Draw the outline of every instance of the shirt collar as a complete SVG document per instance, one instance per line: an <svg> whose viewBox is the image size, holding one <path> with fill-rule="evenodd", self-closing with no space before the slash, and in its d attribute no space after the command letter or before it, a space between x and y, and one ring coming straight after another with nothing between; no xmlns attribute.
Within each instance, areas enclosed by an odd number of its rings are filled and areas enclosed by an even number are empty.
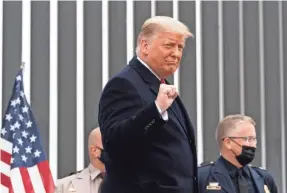
<svg viewBox="0 0 287 193"><path fill-rule="evenodd" d="M159 76L149 67L146 63L137 56L137 58L144 66L150 70L151 73L152 71L152 75L153 74L160 80Z"/></svg>
<svg viewBox="0 0 287 193"><path fill-rule="evenodd" d="M236 177L237 173L239 169L239 168L238 168L230 162L221 156L222 159L226 168L227 169L229 174L232 178ZM245 167L240 168L241 169L250 177L249 173L248 166L243 166Z"/></svg>
<svg viewBox="0 0 287 193"><path fill-rule="evenodd" d="M88 166L91 178L91 180L93 180L98 177L101 173L101 171L93 166L92 164L88 164L90 165Z"/></svg>

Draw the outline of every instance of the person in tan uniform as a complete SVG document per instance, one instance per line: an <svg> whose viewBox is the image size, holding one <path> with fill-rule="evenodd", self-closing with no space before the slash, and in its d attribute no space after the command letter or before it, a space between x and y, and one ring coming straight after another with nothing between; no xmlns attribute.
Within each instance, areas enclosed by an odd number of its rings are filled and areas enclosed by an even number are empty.
<svg viewBox="0 0 287 193"><path fill-rule="evenodd" d="M57 189L56 193L98 193L101 183L103 179L103 175L105 174L105 166L103 162L103 148L100 129L98 127L91 131L89 136L88 143L90 163L88 167L79 172L64 178L57 180Z"/></svg>

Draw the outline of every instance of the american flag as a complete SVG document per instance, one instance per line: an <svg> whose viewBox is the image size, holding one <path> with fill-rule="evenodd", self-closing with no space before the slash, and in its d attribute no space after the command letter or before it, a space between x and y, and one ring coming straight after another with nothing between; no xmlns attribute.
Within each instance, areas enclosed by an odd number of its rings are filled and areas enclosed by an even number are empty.
<svg viewBox="0 0 287 193"><path fill-rule="evenodd" d="M0 142L1 155L0 178L1 178L0 191L2 193L51 193L55 192L55 185L51 173L47 158L43 149L38 128L33 114L24 94L23 79L23 69L21 68L17 74L14 84L11 98L4 116L3 117Z"/></svg>

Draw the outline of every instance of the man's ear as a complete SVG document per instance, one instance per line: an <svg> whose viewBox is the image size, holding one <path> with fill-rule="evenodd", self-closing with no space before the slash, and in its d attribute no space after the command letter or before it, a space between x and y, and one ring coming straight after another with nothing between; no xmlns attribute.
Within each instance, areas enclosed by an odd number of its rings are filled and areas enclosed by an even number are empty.
<svg viewBox="0 0 287 193"><path fill-rule="evenodd" d="M144 38L142 40L141 38L140 45L141 51L146 55L148 55L148 40Z"/></svg>
<svg viewBox="0 0 287 193"><path fill-rule="evenodd" d="M231 144L231 140L228 138L224 138L222 143L224 143L222 145L226 147L226 148L230 150L231 148L232 150Z"/></svg>
<svg viewBox="0 0 287 193"><path fill-rule="evenodd" d="M91 145L90 148L90 152L93 157L98 158L100 156L99 149L97 148L93 145Z"/></svg>

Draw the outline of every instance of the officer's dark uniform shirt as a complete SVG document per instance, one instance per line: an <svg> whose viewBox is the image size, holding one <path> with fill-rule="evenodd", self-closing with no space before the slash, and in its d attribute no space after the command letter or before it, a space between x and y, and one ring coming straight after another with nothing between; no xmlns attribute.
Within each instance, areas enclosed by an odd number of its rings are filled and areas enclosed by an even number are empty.
<svg viewBox="0 0 287 193"><path fill-rule="evenodd" d="M240 192L238 180L240 172L243 176L248 183L248 193L257 193L256 188L253 181L252 177L248 168L248 166L244 166L243 168L238 168L228 161L221 156L219 159L222 159L226 168L227 169L230 176L233 182L234 186L236 190L236 193L243 193L241 192Z"/></svg>
<svg viewBox="0 0 287 193"><path fill-rule="evenodd" d="M239 170L229 162L222 157L220 157L214 162L206 162L202 163L198 170L198 187L199 189L197 193L238 193L239 186L237 183L239 177L236 177L238 173L242 172L244 177L247 181L245 188L245 192L252 193L277 193L277 187L275 182L272 176L265 170L261 168L252 166L246 166ZM240 186L241 191L243 186L241 184Z"/></svg>

